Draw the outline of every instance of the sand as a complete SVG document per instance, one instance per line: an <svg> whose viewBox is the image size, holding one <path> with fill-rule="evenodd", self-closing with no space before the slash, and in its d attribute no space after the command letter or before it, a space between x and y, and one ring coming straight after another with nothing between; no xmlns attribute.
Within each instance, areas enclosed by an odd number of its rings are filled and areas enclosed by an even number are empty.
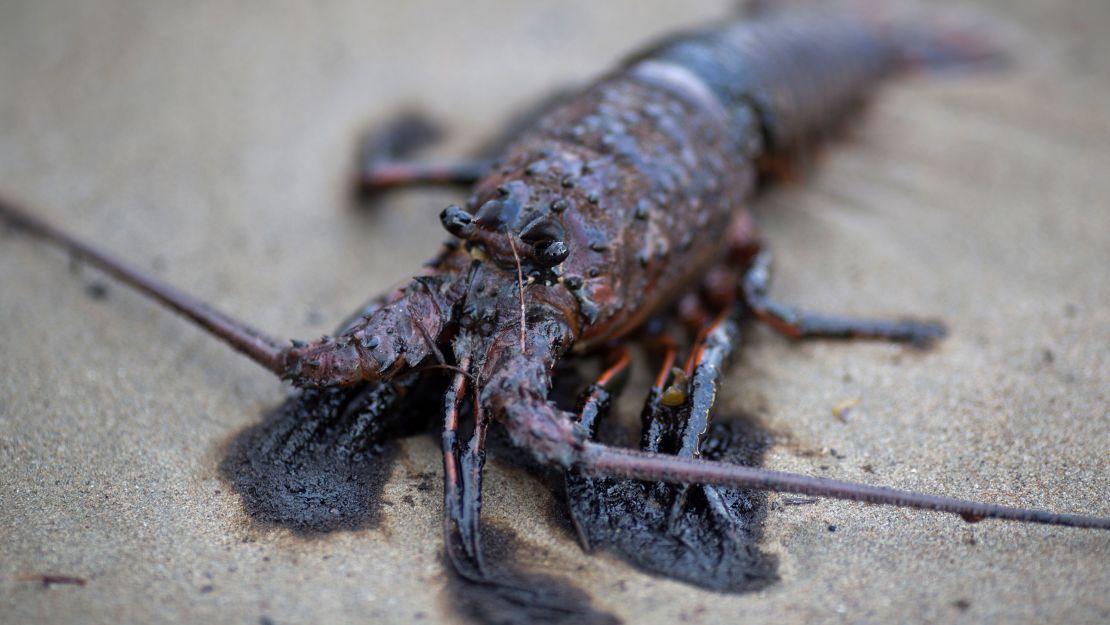
<svg viewBox="0 0 1110 625"><path fill-rule="evenodd" d="M1065 3L983 2L1017 52L1013 70L989 76L922 77L890 86L809 178L758 201L759 215L777 258L779 298L832 312L944 318L953 335L928 354L876 344L791 343L756 327L722 389L720 416L752 414L779 435L765 462L770 467L1018 505L1110 515L1110 277L1110 114L1110 7L1099 1ZM347 185L357 134L414 105L445 123L449 138L430 153L444 157L464 153L495 133L506 117L556 87L585 81L652 36L726 14L732 2L571 2L551 6L489 1L457 6L417 1L369 8L349 1L255 9L223 3L7 2L0 6L0 191L190 292L277 335L318 336L373 293L412 273L443 236L433 216L461 194L446 190L390 194L372 215L353 210ZM280 382L197 330L88 268L73 270L63 255L9 231L0 235L0 617L6 623L246 622L460 622L441 555L440 466L433 436L407 438L396 451L376 526L309 537L256 526L218 470L228 442L284 397ZM725 596L643 574L612 555L584 553L558 518L556 498L526 471L492 460L487 481L485 520L516 543L531 565L580 589L596 609L629 623L828 622L1106 622L1110 617L1110 534L985 521L971 526L954 517L834 502L790 506L773 494L762 548L778 557L780 581L757 593ZM80 576L85 586L23 581L33 574ZM853 398L861 401L843 420L831 408Z"/></svg>

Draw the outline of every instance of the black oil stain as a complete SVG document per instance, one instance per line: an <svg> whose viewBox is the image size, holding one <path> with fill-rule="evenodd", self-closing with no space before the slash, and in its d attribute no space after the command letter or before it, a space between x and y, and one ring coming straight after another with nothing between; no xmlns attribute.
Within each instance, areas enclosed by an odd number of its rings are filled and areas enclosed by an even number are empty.
<svg viewBox="0 0 1110 625"><path fill-rule="evenodd" d="M537 571L531 563L540 549L523 540L512 530L487 519L481 522L480 529L482 558L485 576L479 580L459 574L449 558L443 558L448 580L445 592L450 609L469 622L481 625L510 625L521 624L560 625L565 624L614 625L622 622L616 617L593 607L590 595L563 577ZM539 463L529 451L513 445L504 428L492 428L487 437L487 451L491 459L504 469L524 470L552 490L561 501L563 488L562 470ZM572 526L564 508L550 518L566 534L573 535Z"/></svg>
<svg viewBox="0 0 1110 625"><path fill-rule="evenodd" d="M348 387L299 391L265 416L262 422L237 434L228 446L219 469L224 480L239 493L249 518L261 526L287 528L305 537L334 531L372 528L378 526L382 489L389 476L396 449L392 439L425 429L434 410L426 405L428 398L438 397L431 381L423 377L418 384L411 381L370 383Z"/></svg>
<svg viewBox="0 0 1110 625"><path fill-rule="evenodd" d="M613 615L594 608L589 595L563 578L529 570L526 564L529 551L534 551L510 529L497 526L487 521L481 528L486 577L478 582L458 575L449 561L444 563L449 572L449 582L446 589L451 607L468 621L484 625L510 625L527 624L550 625L574 624L593 625L616 625L622 622Z"/></svg>
<svg viewBox="0 0 1110 625"><path fill-rule="evenodd" d="M777 557L759 550L767 508L767 494L761 491L695 486L685 489L685 501L674 507L684 488L666 484L584 477L578 474L567 474L567 501L581 540L590 548L611 551L645 572L682 581L714 591L736 593L759 590L777 581ZM753 419L742 418L712 424L702 444L702 456L707 459L759 467L774 438L771 433Z"/></svg>

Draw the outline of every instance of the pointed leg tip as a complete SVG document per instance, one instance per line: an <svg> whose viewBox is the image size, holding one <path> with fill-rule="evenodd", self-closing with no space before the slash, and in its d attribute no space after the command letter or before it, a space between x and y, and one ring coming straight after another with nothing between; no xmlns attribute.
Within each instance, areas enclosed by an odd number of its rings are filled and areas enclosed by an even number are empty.
<svg viewBox="0 0 1110 625"><path fill-rule="evenodd" d="M909 334L907 342L914 347L920 349L928 349L933 347L948 336L948 330L944 324L937 322L918 322L913 324L913 329Z"/></svg>

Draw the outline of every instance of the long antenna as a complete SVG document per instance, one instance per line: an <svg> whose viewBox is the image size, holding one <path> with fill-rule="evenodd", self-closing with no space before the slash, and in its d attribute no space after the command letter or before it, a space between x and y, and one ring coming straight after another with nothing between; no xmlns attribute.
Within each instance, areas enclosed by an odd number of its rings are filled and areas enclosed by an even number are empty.
<svg viewBox="0 0 1110 625"><path fill-rule="evenodd" d="M1055 513L990 504L837 480L781 472L759 468L615 448L589 442L583 460L577 467L581 471L598 476L614 476L641 480L709 484L734 488L747 488L825 497L959 514L969 523L989 518L1084 528L1110 529L1110 518Z"/></svg>
<svg viewBox="0 0 1110 625"><path fill-rule="evenodd" d="M135 289L161 302L227 343L233 348L279 376L285 371L285 350L282 344L245 323L235 319L135 268L130 266L89 244L83 242L19 208L4 198L0 198L0 219L35 236L102 270Z"/></svg>

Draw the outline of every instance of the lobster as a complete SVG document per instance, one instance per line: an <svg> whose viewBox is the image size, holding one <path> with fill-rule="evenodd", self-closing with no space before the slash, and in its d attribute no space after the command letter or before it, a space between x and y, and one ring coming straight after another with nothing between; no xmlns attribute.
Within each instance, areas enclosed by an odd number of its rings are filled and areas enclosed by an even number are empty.
<svg viewBox="0 0 1110 625"><path fill-rule="evenodd" d="M169 307L301 390L294 409L352 414L366 436L383 436L418 382L447 371L451 376L441 400L446 549L454 568L466 579L486 580L479 530L483 468L490 425L496 422L540 463L567 471L569 495L581 501L663 496L675 518L695 488L727 528L731 513L726 501L729 489L768 490L956 513L969 522L990 518L1110 530L1108 518L1016 508L780 472L707 459L711 410L722 372L738 343L740 321L750 316L791 338L869 338L925 346L944 337L944 327L936 322L865 320L817 314L782 305L769 296L770 261L747 207L774 164L836 124L882 80L914 65L972 62L985 53L973 43L859 17L787 12L685 32L642 51L577 95L561 100L511 142L494 163L464 162L441 167L372 158L361 175L363 184L374 189L413 184L474 183L465 206L447 206L439 217L451 240L409 284L372 300L330 337L287 345L112 257L6 201L0 201L0 217L90 263ZM631 341L641 342L659 365L642 416L641 449L619 448L599 441L598 429L629 366ZM553 377L562 359L599 354L606 365L570 412L552 402ZM688 345L674 338L676 325L689 331Z"/></svg>

